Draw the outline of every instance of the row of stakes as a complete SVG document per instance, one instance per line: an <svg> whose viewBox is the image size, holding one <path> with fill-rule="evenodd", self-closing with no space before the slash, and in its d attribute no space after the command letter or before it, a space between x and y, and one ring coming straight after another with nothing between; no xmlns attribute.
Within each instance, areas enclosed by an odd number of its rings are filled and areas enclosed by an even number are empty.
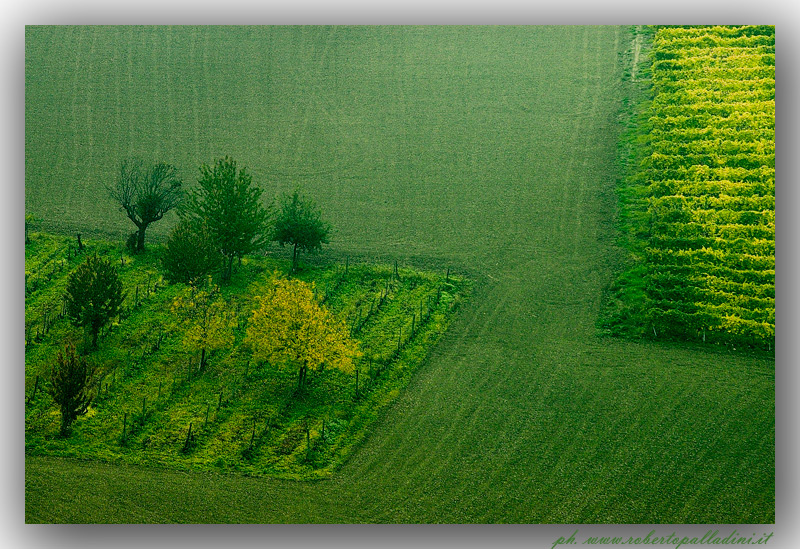
<svg viewBox="0 0 800 549"><path fill-rule="evenodd" d="M398 333L398 344L395 355L399 354L404 346L416 332L416 313L412 317L411 335L403 343L402 336L402 326ZM182 450L188 451L194 441L196 436L193 430L193 423L190 422ZM128 413L125 411L123 419L122 441L126 441L128 436ZM142 405L142 412L140 418L140 423L143 427L146 417L147 407L147 399L143 396ZM359 397L359 369L355 370L355 396ZM35 398L39 385L39 376L37 376L33 391L27 402L31 401ZM249 449L252 450L255 438L256 424L254 420ZM437 288L436 304L441 300L441 287ZM430 317L432 296L428 296L428 318ZM208 403L204 423L207 424L210 411L210 405ZM420 324L423 319L423 302L420 300ZM310 449L310 431L307 425L306 430L308 445ZM138 294L138 285L137 284L134 304L139 305ZM325 421L323 420L321 432L321 436L324 440L325 428ZM222 394L220 391L217 410L222 406ZM395 260L395 276L399 277L398 265ZM345 276L349 268L349 257L345 266ZM450 269L448 268L445 281L449 282ZM149 284L150 280L148 274L147 292L149 296L150 291ZM384 300L388 294L388 285L382 297ZM158 393L160 398L162 384L160 382ZM124 255L120 259L124 266ZM163 335L159 334L159 344ZM100 388L101 394L103 386L101 381ZM377 311L381 304L373 310ZM373 311L372 302L370 315ZM62 308L62 315L66 312ZM107 383L105 391L109 389ZM341 277L338 284L343 281ZM361 311L359 308L359 317ZM157 289L156 285L153 290Z"/></svg>
<svg viewBox="0 0 800 549"><path fill-rule="evenodd" d="M59 305L51 304L44 307L38 323L34 320L31 320L26 323L26 346L34 342L38 341L43 337L48 334L56 320L66 317L66 297L62 297ZM130 311L136 308L142 304L139 293L140 285L135 285L133 304L127 309L120 312L120 320L126 318ZM148 297L159 289L159 280L154 281L151 289L151 279L148 273L148 278L143 290L144 298ZM33 329L36 325L36 329L35 336Z"/></svg>
<svg viewBox="0 0 800 549"><path fill-rule="evenodd" d="M398 337L398 344L394 355L397 356L414 335L418 326L416 322L416 313L412 317L411 333L404 342L402 335L402 326L399 330ZM194 422L190 422L187 431L182 448L183 453L189 452L196 439L197 430L194 427ZM250 440L247 451L253 451L257 427L257 421L254 419L252 428ZM360 386L359 381L360 369L355 369L355 385L354 398L360 398ZM142 411L140 417L140 423L143 427L146 417L147 407L147 399L143 396L142 405ZM126 412L123 419L123 429L122 436L123 442L127 440L128 433L127 426L128 413ZM204 426L208 423L210 413L211 405L207 403L207 407L205 415ZM306 425L307 447L310 451L310 428ZM323 418L320 436L324 441L325 435L325 422ZM428 319L432 310L431 303L433 298L429 295L428 306ZM218 397L217 412L220 408L222 403L222 392L220 392ZM424 318L422 314L422 300L420 303L420 326ZM441 295L441 288L437 293L437 301ZM369 371L372 372L372 360L370 360ZM159 383L159 398L161 393L161 383Z"/></svg>
<svg viewBox="0 0 800 549"><path fill-rule="evenodd" d="M398 332L398 343L395 353L395 357L401 352L404 347L417 332L416 312L412 317L411 333L404 342L402 335L402 326ZM427 316L423 316L423 301L420 301L420 324L429 318L432 310L432 303L439 303L441 298L441 285L437 290L435 301L433 296L428 296L427 305ZM196 438L196 430L194 430L194 423L190 422L182 449L185 453L190 449ZM360 369L355 369L355 390L354 395L357 399L360 395L359 380ZM248 450L252 451L254 443L257 423L254 419ZM142 425L146 416L146 396L143 400L141 419ZM127 413L125 413L123 421L123 440L126 440ZM207 424L210 411L210 404L208 404L203 425ZM306 430L308 448L310 448L310 429L307 425ZM320 437L324 439L325 423L323 419ZM222 399L222 393L220 393L217 411L221 407ZM385 299L388 294L388 286L381 298ZM446 282L449 282L449 267L446 274ZM345 273L347 273L349 261L345 265ZM397 262L395 262L395 273L397 276ZM371 313L379 309L380 304L373 311L371 306ZM161 384L159 384L159 397L161 390ZM370 372L372 372L371 361L370 359Z"/></svg>

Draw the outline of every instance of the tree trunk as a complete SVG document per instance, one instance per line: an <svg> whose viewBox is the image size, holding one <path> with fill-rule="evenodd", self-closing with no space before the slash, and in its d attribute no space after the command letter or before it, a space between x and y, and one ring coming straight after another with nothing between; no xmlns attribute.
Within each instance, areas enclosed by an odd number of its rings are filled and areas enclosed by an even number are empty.
<svg viewBox="0 0 800 549"><path fill-rule="evenodd" d="M67 414L62 411L60 427L60 436L64 438L68 437L71 423L70 419Z"/></svg>
<svg viewBox="0 0 800 549"><path fill-rule="evenodd" d="M301 390L304 388L306 379L306 374L307 370L306 366L301 366L299 371L298 378L298 389Z"/></svg>
<svg viewBox="0 0 800 549"><path fill-rule="evenodd" d="M205 367L206 361L206 350L204 347L201 351L200 368L201 371L203 371Z"/></svg>
<svg viewBox="0 0 800 549"><path fill-rule="evenodd" d="M147 226L147 224L142 223L137 225L138 226L137 239L137 251L142 252L145 250L145 233Z"/></svg>
<svg viewBox="0 0 800 549"><path fill-rule="evenodd" d="M296 272L297 260L297 243L295 243L293 249L292 268L292 272Z"/></svg>
<svg viewBox="0 0 800 549"><path fill-rule="evenodd" d="M228 258L228 263L226 267L225 271L223 274L223 280L228 281L231 279L232 275L232 269L234 256L232 253Z"/></svg>
<svg viewBox="0 0 800 549"><path fill-rule="evenodd" d="M92 337L92 341L91 348L93 349L97 349L98 345L98 339L99 335L100 327L95 327L93 326L91 330Z"/></svg>

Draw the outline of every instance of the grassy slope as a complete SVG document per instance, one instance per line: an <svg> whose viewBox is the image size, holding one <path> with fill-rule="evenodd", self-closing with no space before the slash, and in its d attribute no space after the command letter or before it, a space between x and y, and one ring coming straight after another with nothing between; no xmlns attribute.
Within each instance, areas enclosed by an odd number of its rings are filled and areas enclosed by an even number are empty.
<svg viewBox="0 0 800 549"><path fill-rule="evenodd" d="M102 241L86 241L86 251L77 257L66 252L73 239L36 233L25 248L29 293L26 297L26 454L55 455L112 462L170 466L183 469L214 470L306 480L328 477L363 440L381 414L407 384L443 332L469 285L463 278L382 266L326 264L302 269L296 277L313 285L329 310L349 327L363 355L353 365L360 376L356 395L356 374L330 369L309 373L309 385L302 396L295 395L297 368L255 361L243 340L255 296L261 294L274 276L286 276L289 260L249 256L235 268L234 280L220 288L227 312L233 319L231 344L209 354L207 367L198 372L199 353L187 350L183 344L186 329L171 311L173 300L187 289L184 284L166 284L159 271L160 248L151 245L147 253L127 258L124 266L118 265L122 246ZM82 331L71 326L68 320L56 317L69 274L87 256L96 253L116 263L125 292L125 318L102 336L99 347L86 357L95 368L100 390L87 414L76 421L69 439L58 437L60 413L39 382L46 379L67 339L80 344ZM48 311L50 329L43 330L43 311L54 302L57 308ZM185 449L189 425L196 440Z"/></svg>
<svg viewBox="0 0 800 549"><path fill-rule="evenodd" d="M100 79L103 63L85 64L96 42L86 30L69 30L68 47L47 61L65 82L77 82L74 66L80 66L121 99L90 111L68 86L63 92L63 128L74 136L53 145L63 152L64 179L53 178L45 159L32 160L26 189L30 209L46 217L61 207L78 223L83 200L97 187L81 183L97 176L77 153L95 147L92 158L150 146L186 165L228 152L283 189L298 180L313 192L339 229L333 248L371 255L415 256L456 263L482 273L483 283L420 373L365 444L332 480L311 484L177 473L30 458L26 462L26 521L259 522L766 522L774 520L774 363L769 360L710 353L691 347L601 339L594 330L602 296L621 260L613 229L617 114L622 93L618 55L632 39L623 29L612 27L537 27L531 28L328 29L266 32L267 48L243 35L219 45L215 36L172 34L159 50L154 30L134 35L138 56L122 58L121 88L111 76ZM28 85L29 153L46 154L42 118L54 105L45 101L47 90ZM163 54L179 68L181 55L194 56L181 78L163 67L154 75L173 84L132 94L143 64ZM96 117L101 109L120 113L121 134L106 139ZM48 205L48 191L69 195ZM115 222L105 216L101 224L112 229ZM46 64L39 56L27 66ZM53 45L44 35L35 42ZM125 49L127 38L112 48Z"/></svg>

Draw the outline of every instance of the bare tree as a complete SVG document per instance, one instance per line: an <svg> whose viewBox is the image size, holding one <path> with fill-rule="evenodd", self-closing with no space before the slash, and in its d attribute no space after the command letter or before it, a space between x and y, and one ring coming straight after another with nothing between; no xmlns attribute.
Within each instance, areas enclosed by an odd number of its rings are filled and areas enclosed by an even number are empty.
<svg viewBox="0 0 800 549"><path fill-rule="evenodd" d="M150 168L145 168L140 159L123 160L114 185L107 187L109 194L121 207L128 217L137 227L136 251L144 251L144 246L146 229L152 223L161 219L168 212L177 206L183 199L182 182L174 166L164 163L157 163Z"/></svg>

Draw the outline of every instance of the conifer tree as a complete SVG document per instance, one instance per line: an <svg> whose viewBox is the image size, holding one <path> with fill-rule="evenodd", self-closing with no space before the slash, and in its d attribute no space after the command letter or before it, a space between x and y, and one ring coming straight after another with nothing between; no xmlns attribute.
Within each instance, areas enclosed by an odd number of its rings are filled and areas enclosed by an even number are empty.
<svg viewBox="0 0 800 549"><path fill-rule="evenodd" d="M93 378L93 371L84 358L77 355L73 345L68 343L64 353L59 352L54 366L51 373L48 391L60 409L61 415L61 423L60 432L61 436L67 436L74 420L79 416L85 414L94 396L92 392Z"/></svg>
<svg viewBox="0 0 800 549"><path fill-rule="evenodd" d="M122 290L122 284L115 268L110 261L100 258L96 254L87 258L68 278L65 296L65 304L66 314L73 324L84 328L91 337L91 347L96 349L100 329L108 323L111 319L119 314L124 298Z"/></svg>

